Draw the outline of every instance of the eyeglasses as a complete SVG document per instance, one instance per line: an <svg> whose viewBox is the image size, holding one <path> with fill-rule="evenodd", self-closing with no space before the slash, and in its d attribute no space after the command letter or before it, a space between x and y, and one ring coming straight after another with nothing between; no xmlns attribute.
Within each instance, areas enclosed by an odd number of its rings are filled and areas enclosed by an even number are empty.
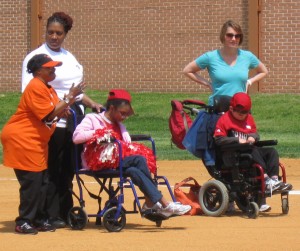
<svg viewBox="0 0 300 251"><path fill-rule="evenodd" d="M239 114L240 114L244 115L249 113L249 111L243 110L233 109L233 111Z"/></svg>
<svg viewBox="0 0 300 251"><path fill-rule="evenodd" d="M126 118L130 116L131 114L130 113L118 110L117 110L121 116L122 118Z"/></svg>
<svg viewBox="0 0 300 251"><path fill-rule="evenodd" d="M226 33L226 37L227 37L231 39L234 37L236 39L241 39L242 35L243 34L236 34L230 33Z"/></svg>

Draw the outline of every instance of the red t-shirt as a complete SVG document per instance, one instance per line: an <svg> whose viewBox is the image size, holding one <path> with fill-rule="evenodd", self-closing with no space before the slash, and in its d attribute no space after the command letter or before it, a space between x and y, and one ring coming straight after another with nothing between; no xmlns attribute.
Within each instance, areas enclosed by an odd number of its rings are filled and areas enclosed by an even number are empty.
<svg viewBox="0 0 300 251"><path fill-rule="evenodd" d="M55 129L55 123L50 127L45 124L42 120L44 118L54 110L56 105L60 101L55 91L52 87L46 85L38 79L34 78L29 83L22 96L16 112L9 120L2 130L1 139L3 147L3 164L6 166L22 170L37 172L41 171L47 168L48 150L48 142Z"/></svg>
<svg viewBox="0 0 300 251"><path fill-rule="evenodd" d="M235 137L247 139L249 134L253 133L257 133L257 130L255 122L252 115L248 113L248 115L244 121L242 121L235 119L230 111L228 111L223 115L219 118L218 122L217 122L214 134L215 137L221 136L228 137Z"/></svg>

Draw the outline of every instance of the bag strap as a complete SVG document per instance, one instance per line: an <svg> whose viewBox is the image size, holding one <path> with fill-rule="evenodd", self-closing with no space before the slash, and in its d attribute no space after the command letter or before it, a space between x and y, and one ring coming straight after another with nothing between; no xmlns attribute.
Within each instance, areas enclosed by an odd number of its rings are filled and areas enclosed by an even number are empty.
<svg viewBox="0 0 300 251"><path fill-rule="evenodd" d="M183 180L179 183L176 183L174 187L174 189L178 189L180 187L185 186L190 187L191 185L192 184L187 184L188 182L193 181L194 181L194 184L199 187L200 187L199 183L192 177L189 177Z"/></svg>
<svg viewBox="0 0 300 251"><path fill-rule="evenodd" d="M187 132L189 128L188 125L186 115L184 111L182 111L184 110L180 111L180 113L182 116L185 129L186 133Z"/></svg>

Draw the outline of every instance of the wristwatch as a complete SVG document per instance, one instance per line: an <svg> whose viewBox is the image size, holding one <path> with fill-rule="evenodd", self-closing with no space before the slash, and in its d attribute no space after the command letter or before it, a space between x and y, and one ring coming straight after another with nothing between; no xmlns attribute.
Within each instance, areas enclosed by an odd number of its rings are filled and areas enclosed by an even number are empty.
<svg viewBox="0 0 300 251"><path fill-rule="evenodd" d="M63 99L64 103L65 102L68 106L70 102L70 99L72 99L72 97L70 98L69 99L66 95Z"/></svg>

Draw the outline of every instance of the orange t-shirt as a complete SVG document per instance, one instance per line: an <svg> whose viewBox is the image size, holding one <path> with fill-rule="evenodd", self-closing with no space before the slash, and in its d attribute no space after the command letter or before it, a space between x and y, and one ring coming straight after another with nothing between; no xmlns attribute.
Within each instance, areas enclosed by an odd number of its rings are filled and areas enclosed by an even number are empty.
<svg viewBox="0 0 300 251"><path fill-rule="evenodd" d="M3 164L6 166L22 170L37 172L47 169L48 151L48 142L55 129L55 124L49 127L42 120L55 109L55 105L60 101L54 89L50 86L46 86L43 82L36 78L35 78L30 81L22 96L16 112L9 120L3 128L1 136L1 139L3 147Z"/></svg>

